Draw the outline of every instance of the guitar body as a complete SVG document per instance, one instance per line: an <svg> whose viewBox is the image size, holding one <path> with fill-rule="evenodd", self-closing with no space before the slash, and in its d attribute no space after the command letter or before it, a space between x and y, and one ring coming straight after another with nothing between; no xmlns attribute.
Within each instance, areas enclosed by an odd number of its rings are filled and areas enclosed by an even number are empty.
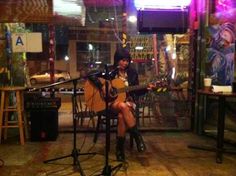
<svg viewBox="0 0 236 176"><path fill-rule="evenodd" d="M93 111L96 112L98 112L104 110L106 106L104 98L100 95L102 95L100 92L91 81L87 80L85 83L84 88L85 101L88 108ZM111 86L117 89L121 89L125 87L124 82L120 79L117 78L108 83L111 84L108 86ZM117 98L112 102L119 101L125 101L126 97L126 92L122 92L117 94ZM99 78L99 79L103 85L104 87L105 85L105 80L101 78Z"/></svg>
<svg viewBox="0 0 236 176"><path fill-rule="evenodd" d="M95 112L98 112L104 110L106 106L105 101L102 95L102 94L95 86L91 81L87 80L85 83L84 88L85 100L87 107L91 110ZM117 101L125 101L126 99L126 92L142 89L146 88L148 86L146 85L136 85L127 87L126 88L124 83L121 79L117 78L109 82L109 88L111 88L110 90L114 90L112 88L115 88L116 91L112 93L108 96L109 102L110 103ZM160 80L157 85L161 85L157 90L156 88L156 92L165 92L167 89L165 85ZM99 78L99 79L103 85L104 87L105 85L105 80L101 78Z"/></svg>

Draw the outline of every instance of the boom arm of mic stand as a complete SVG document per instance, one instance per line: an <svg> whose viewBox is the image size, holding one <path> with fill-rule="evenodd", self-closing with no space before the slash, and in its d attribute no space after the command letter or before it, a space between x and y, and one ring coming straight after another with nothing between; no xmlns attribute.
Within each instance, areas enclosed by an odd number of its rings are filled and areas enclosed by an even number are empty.
<svg viewBox="0 0 236 176"><path fill-rule="evenodd" d="M55 86L71 82L78 81L82 81L86 78L81 77L77 77L75 78L59 82L54 83L49 85L39 87L35 87L31 88L33 87L28 87L29 91L34 91L47 88L55 87Z"/></svg>

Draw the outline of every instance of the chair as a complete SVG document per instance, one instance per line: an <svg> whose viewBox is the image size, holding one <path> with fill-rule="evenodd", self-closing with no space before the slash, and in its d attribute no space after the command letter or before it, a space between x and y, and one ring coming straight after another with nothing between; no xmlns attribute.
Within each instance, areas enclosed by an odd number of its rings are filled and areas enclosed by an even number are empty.
<svg viewBox="0 0 236 176"><path fill-rule="evenodd" d="M89 118L90 121L91 119L93 127L95 127L95 122L94 118L96 114L93 111L89 110L89 109L86 104L83 103L83 97L81 97L85 94L77 94L77 100L76 109L78 122L81 127L82 125L83 127L85 118Z"/></svg>
<svg viewBox="0 0 236 176"><path fill-rule="evenodd" d="M96 143L98 138L98 136L101 131L100 129L102 125L106 126L106 113L104 109L103 111L97 112L96 116L97 115L98 116L97 123L95 131L95 136L94 134L93 142ZM118 121L117 113L115 113L109 109L108 111L109 117L111 121L111 127L110 125L111 130L116 130ZM132 135L130 133L130 148L133 148L133 142L134 140Z"/></svg>
<svg viewBox="0 0 236 176"><path fill-rule="evenodd" d="M96 114L98 118L97 119L97 123L95 131L95 136L94 134L93 142L96 143L98 138L99 133L101 132L100 130L102 125L106 125L106 111L104 110L102 111L96 113ZM113 129L117 127L117 122L118 118L116 113L115 113L109 109L108 111L109 117L111 121L111 127L110 125L111 130L113 127Z"/></svg>
<svg viewBox="0 0 236 176"><path fill-rule="evenodd" d="M4 139L7 139L7 129L10 128L19 128L20 140L20 144L24 146L25 140L25 135L28 136L28 134L26 122L26 118L23 114L24 109L23 104L23 91L26 89L23 87L1 87L0 89L1 95L0 114L0 142L1 144L2 132L4 132ZM16 116L15 117L18 117L14 119L9 119L9 112L15 112Z"/></svg>
<svg viewBox="0 0 236 176"><path fill-rule="evenodd" d="M144 127L145 123L145 119L147 118L149 119L149 123L151 123L151 119L153 116L153 104L155 103L154 100L153 95L150 93L148 93L140 97L139 98L138 103L139 105L138 110L139 108L139 113L142 120L142 124Z"/></svg>

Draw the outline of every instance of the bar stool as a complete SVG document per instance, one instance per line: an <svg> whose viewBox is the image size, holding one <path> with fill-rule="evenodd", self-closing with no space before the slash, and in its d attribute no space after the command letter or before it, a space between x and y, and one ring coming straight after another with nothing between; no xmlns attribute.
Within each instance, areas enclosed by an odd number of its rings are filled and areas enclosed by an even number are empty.
<svg viewBox="0 0 236 176"><path fill-rule="evenodd" d="M23 124L26 125L26 120L23 120L23 91L26 89L23 87L0 87L1 96L0 113L0 142L1 144L2 132L4 132L4 138L5 140L7 137L7 129L10 128L19 128L20 140L20 144L23 145L24 145L25 141L24 134L24 129L26 130L23 125ZM16 120L9 120L9 112L16 112L17 116ZM12 96L15 97L15 102L14 99L13 97L13 104L9 101L10 97L11 94L15 96Z"/></svg>

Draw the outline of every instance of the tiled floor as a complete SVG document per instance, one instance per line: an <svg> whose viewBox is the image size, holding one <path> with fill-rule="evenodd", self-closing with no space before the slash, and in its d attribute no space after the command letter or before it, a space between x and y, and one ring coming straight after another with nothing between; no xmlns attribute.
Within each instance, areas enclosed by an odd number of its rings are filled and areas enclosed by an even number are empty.
<svg viewBox="0 0 236 176"><path fill-rule="evenodd" d="M235 175L236 171L236 155L224 154L224 159L222 164L217 164L215 161L215 153L206 151L196 150L188 148L188 145L194 143L198 143L214 145L215 143L213 139L205 138L197 136L189 132L161 132L157 133L145 133L143 134L147 147L147 151L144 153L138 153L134 145L134 149L129 149L129 140L126 141L126 156L127 162L123 163L122 167L117 173L117 175L143 176L141 175L158 176L211 176L209 175L226 176ZM43 161L50 159L72 154L73 148L73 133L60 133L56 141L38 142L32 142L28 141L24 146L19 145L15 137L10 138L0 146L0 159L4 160L4 165L0 169L0 176L19 175L41 175L80 175L78 170L74 170L73 161L76 157L70 157L52 162L48 164L44 164ZM79 133L76 137L77 144L75 149L80 153L85 152L96 152L96 155L88 155L78 157L83 171L86 175L95 175L102 172L102 171L107 164L105 164L105 136L103 133L95 145L92 141L93 137L93 133ZM120 163L115 161L115 137L112 133L108 164L110 166L115 166Z"/></svg>
<svg viewBox="0 0 236 176"><path fill-rule="evenodd" d="M4 162L0 169L0 176L49 176L82 175L91 176L100 175L106 166L117 166L118 162L115 159L115 134L111 133L110 144L110 152L106 163L106 139L104 133L99 136L97 143L93 143L93 133L85 133L80 132L76 133L76 146L74 143L73 133L61 129L71 128L72 120L70 103L60 108L59 126L60 132L56 141L32 142L29 139L24 146L20 146L16 131L9 132L9 138L0 145L0 159ZM128 134L126 142L126 162L122 163L122 167L117 170L113 171L111 175L148 176L234 176L236 172L236 155L228 154L224 154L224 159L222 164L217 164L215 158L216 154L212 152L190 149L187 145L194 144L206 144L215 146L215 139L195 135L191 132L144 132L143 135L148 150L144 153L138 153L135 147L131 149L129 146ZM71 157L73 151L81 153L86 152L96 152L96 155L79 155L78 160L81 165L81 169L76 169L77 163L73 164L73 160L77 161L77 157ZM51 162L46 164L42 161L59 157L69 155L69 157Z"/></svg>

